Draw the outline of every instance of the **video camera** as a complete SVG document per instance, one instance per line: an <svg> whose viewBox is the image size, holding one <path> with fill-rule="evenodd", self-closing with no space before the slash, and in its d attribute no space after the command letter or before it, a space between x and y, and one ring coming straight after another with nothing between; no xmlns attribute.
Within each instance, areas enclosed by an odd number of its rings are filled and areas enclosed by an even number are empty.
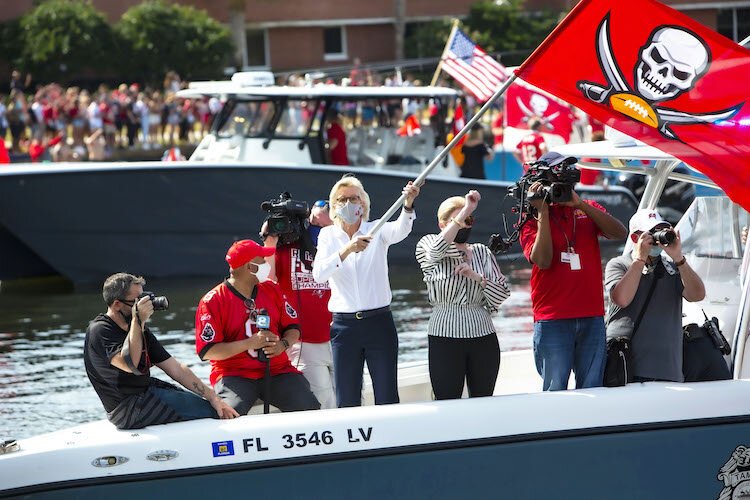
<svg viewBox="0 0 750 500"><path fill-rule="evenodd" d="M508 194L517 200L517 205L510 210L514 213L519 214L519 219L514 225L514 231L510 234L503 214L504 229L507 237L503 238L498 234L491 235L488 246L493 253L505 252L509 250L514 242L518 240L523 225L527 222L529 217L534 215L535 210L530 202L537 199L543 199L547 204L570 202L572 198L573 189L576 183L580 181L580 171L574 166L578 160L573 157L565 157L558 153L548 152L541 157L538 161L526 163L528 170L515 184L508 188ZM542 189L532 196L528 194L529 188L536 182L542 183Z"/></svg>
<svg viewBox="0 0 750 500"><path fill-rule="evenodd" d="M144 291L138 296L138 300L144 297L149 297L153 305L154 311L167 310L169 306L168 299L164 296L157 296L152 292L148 291Z"/></svg>
<svg viewBox="0 0 750 500"><path fill-rule="evenodd" d="M267 225L267 233L270 235L278 235L280 244L289 244L299 241L302 237L306 222L310 212L307 202L303 201L292 200L289 192L284 192L280 194L279 198L265 201L261 205L261 209L269 213L266 219Z"/></svg>

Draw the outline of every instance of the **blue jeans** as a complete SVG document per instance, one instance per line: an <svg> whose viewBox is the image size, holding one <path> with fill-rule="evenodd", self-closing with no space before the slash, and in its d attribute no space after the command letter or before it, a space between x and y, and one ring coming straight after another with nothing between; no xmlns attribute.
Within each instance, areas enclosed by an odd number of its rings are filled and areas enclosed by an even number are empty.
<svg viewBox="0 0 750 500"><path fill-rule="evenodd" d="M543 379L543 390L547 391L566 390L572 368L575 372L576 388L602 387L606 356L606 336L603 316L594 317L558 320L541 320L534 323L533 350L537 370Z"/></svg>
<svg viewBox="0 0 750 500"><path fill-rule="evenodd" d="M375 405L398 403L397 373L398 338L391 311L388 312L360 320L354 319L338 319L335 314L331 330L331 342L334 367L334 377L337 406L342 407L360 406L364 365L366 361L372 381Z"/></svg>
<svg viewBox="0 0 750 500"><path fill-rule="evenodd" d="M207 418L218 418L218 414L214 409L209 402L192 393L179 389L169 389L151 386L148 390L166 405L173 409L184 421Z"/></svg>

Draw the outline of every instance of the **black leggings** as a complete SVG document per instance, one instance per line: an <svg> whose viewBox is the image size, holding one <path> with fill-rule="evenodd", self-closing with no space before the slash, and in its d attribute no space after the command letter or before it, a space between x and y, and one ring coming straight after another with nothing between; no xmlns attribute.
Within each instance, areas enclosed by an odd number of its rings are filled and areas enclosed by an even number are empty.
<svg viewBox="0 0 750 500"><path fill-rule="evenodd" d="M497 337L495 333L478 338L460 339L432 336L428 336L429 362L430 380L437 400L461 398L465 379L468 387L469 397L489 396L493 394L500 363L500 351Z"/></svg>

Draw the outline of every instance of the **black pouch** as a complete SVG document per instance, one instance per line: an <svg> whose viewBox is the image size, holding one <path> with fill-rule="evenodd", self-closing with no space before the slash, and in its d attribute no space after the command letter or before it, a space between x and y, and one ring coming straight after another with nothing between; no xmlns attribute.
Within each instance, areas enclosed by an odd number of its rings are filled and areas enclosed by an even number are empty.
<svg viewBox="0 0 750 500"><path fill-rule="evenodd" d="M714 345L723 355L729 355L731 352L731 347L719 328L718 320L715 316L710 319L706 318L703 328L706 330Z"/></svg>
<svg viewBox="0 0 750 500"><path fill-rule="evenodd" d="M607 341L606 362L603 384L606 387L618 387L623 386L633 381L630 338L626 337L611 338Z"/></svg>

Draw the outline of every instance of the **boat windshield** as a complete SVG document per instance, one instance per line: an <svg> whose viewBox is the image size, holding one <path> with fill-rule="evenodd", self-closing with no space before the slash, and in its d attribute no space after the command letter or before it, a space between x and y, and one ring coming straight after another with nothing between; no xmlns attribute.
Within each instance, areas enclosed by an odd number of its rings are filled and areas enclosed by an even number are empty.
<svg viewBox="0 0 750 500"><path fill-rule="evenodd" d="M271 101L238 101L233 107L229 115L218 131L218 136L226 138L238 135L248 137L253 137L260 136L265 134L274 115L276 107L275 103Z"/></svg>
<svg viewBox="0 0 750 500"><path fill-rule="evenodd" d="M727 196L717 196L713 197L697 197L676 227L680 232L682 243L683 253L693 255L697 257L707 257L723 259L742 259L743 245L741 238L742 229L748 226L750 218L747 211L735 204Z"/></svg>
<svg viewBox="0 0 750 500"><path fill-rule="evenodd" d="M286 106L281 111L281 115L275 130L275 137L285 137L300 138L305 136L310 128L310 124L315 116L316 109L318 108L318 101L288 100ZM318 111L318 116L310 132L316 133L319 129L321 111Z"/></svg>

